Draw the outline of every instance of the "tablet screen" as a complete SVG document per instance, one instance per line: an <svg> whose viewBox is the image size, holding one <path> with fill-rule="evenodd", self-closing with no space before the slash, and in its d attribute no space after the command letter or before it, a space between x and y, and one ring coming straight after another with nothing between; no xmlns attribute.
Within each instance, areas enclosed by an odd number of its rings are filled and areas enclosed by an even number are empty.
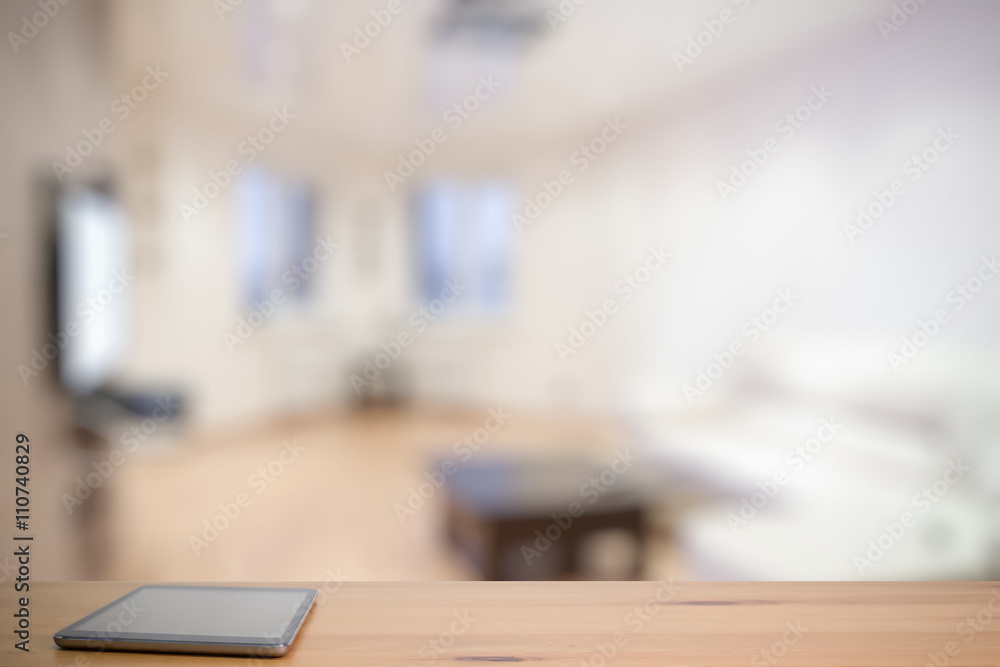
<svg viewBox="0 0 1000 667"><path fill-rule="evenodd" d="M267 642L277 641L298 622L305 613L314 591L307 589L171 586L145 586L68 628L67 631L105 638L122 638L159 635L182 636L195 640L200 637L238 639Z"/></svg>

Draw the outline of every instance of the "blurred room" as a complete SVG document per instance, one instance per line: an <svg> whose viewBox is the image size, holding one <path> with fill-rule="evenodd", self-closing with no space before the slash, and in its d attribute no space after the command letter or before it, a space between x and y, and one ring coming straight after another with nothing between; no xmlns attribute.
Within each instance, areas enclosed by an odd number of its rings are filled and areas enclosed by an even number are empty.
<svg viewBox="0 0 1000 667"><path fill-rule="evenodd" d="M327 3L316 0L17 0L0 6L4 30L0 250L3 308L0 407L5 434L30 433L37 579L217 580L640 579L1000 579L1000 279L1000 168L1000 6L987 0L921 1L381 0Z"/></svg>

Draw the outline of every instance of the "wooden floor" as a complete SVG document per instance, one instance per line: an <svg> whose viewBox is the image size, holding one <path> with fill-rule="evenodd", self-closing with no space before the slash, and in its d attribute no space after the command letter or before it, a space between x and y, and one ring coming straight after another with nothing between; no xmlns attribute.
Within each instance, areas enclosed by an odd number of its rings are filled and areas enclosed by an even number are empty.
<svg viewBox="0 0 1000 667"><path fill-rule="evenodd" d="M315 415L281 423L190 436L171 446L137 452L113 474L99 503L105 519L91 578L117 580L195 581L218 580L447 580L475 578L475 573L453 556L442 540L443 497L437 493L403 523L396 514L395 503L405 504L409 490L423 482L428 461L437 456L454 456L451 450L455 441L483 426L487 410L449 413L418 410ZM525 456L547 456L568 450L602 460L623 443L617 426L574 417L565 419L514 414L473 456L483 457L516 451ZM649 556L647 578L685 575L682 566L668 543L656 541ZM286 450L284 443L294 441L301 451Z"/></svg>
<svg viewBox="0 0 1000 667"><path fill-rule="evenodd" d="M601 666L658 667L685 665L842 665L930 665L969 666L1000 665L1000 582L536 582L331 583L319 581L307 584L321 591L289 654L276 663L285 666L404 667L414 665L520 662L557 667ZM135 588L136 583L33 583L31 653L12 656L11 639L0 650L0 664L35 665L249 665L247 658L202 657L57 650L51 634ZM10 619L12 595L0 599L0 612Z"/></svg>

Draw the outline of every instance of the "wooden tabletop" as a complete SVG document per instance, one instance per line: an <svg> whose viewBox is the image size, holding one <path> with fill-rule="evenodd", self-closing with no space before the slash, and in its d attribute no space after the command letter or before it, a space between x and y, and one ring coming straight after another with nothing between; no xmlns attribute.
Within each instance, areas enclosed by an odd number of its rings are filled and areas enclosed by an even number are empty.
<svg viewBox="0 0 1000 667"><path fill-rule="evenodd" d="M760 583L670 582L520 583L441 582L433 583L285 583L245 585L310 586L322 591L290 654L273 662L276 667L308 666L425 667L482 662L533 662L570 667L708 665L1000 665L1000 582L858 583ZM266 664L270 661L235 658L58 650L51 634L146 582L30 583L31 653L14 651L11 630L13 592L2 594L4 629L0 665L61 665L79 667L110 665L229 665Z"/></svg>

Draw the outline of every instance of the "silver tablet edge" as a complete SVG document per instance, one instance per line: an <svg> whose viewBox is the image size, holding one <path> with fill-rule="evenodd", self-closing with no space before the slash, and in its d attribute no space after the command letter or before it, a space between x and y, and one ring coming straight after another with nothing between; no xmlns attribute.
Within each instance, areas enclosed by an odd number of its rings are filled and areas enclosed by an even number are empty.
<svg viewBox="0 0 1000 667"><path fill-rule="evenodd" d="M106 650L167 653L230 655L254 657L277 657L285 655L290 649L294 637L287 643L278 645L272 644L223 644L196 642L172 641L103 640L69 638L61 635L54 635L54 642L63 649L96 650L92 642L101 641L106 643Z"/></svg>

